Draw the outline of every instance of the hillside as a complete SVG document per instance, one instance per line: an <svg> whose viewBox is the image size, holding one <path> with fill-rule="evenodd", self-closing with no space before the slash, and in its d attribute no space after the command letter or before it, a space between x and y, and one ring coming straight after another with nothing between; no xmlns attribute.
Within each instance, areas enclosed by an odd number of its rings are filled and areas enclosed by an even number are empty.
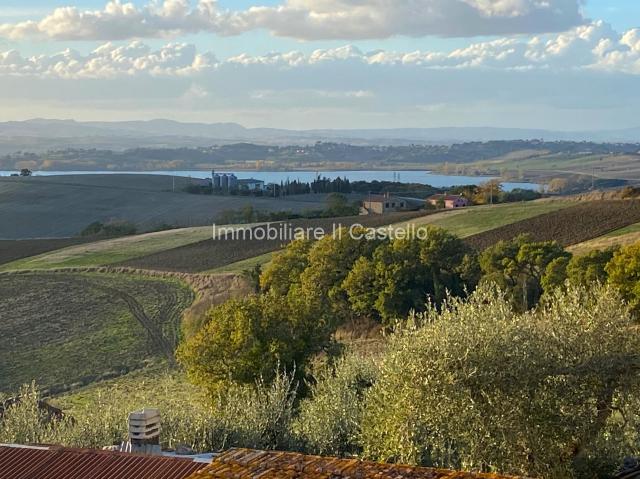
<svg viewBox="0 0 640 479"><path fill-rule="evenodd" d="M61 176L18 178L14 177L0 177L0 239L52 238L69 237L79 234L87 225L95 221L125 220L136 224L139 230L150 230L164 224L180 227L211 225L221 212L240 209L248 204L261 211L288 211L299 212L306 209L322 209L324 205L324 195L304 195L290 199L255 198L251 197L191 195L179 190L190 181L186 178L176 178L176 193L172 192L172 177L156 175L71 175Z"/></svg>
<svg viewBox="0 0 640 479"><path fill-rule="evenodd" d="M640 242L640 223L637 223L584 242L576 244L568 248L569 251L576 255L582 255L597 249L601 250L613 247L630 245Z"/></svg>
<svg viewBox="0 0 640 479"><path fill-rule="evenodd" d="M193 299L193 294L189 288L175 281L127 275L64 273L22 273L18 274L0 274L0 311L3 333L0 337L0 391L10 391L34 380L42 387L55 391L90 383L100 379L118 376L158 360L171 361L178 338L181 314Z"/></svg>
<svg viewBox="0 0 640 479"><path fill-rule="evenodd" d="M478 250L486 248L502 240L508 240L522 234L527 234L537 241L556 241L564 246L575 245L634 224L640 221L640 201L631 200L580 202L573 206L527 219L489 230L467 238L466 242Z"/></svg>
<svg viewBox="0 0 640 479"><path fill-rule="evenodd" d="M83 267L108 265L178 247L210 238L212 233L212 226L176 229L103 240L87 240L79 245L73 244L79 242L75 239L63 240L26 240L0 241L0 253L3 249L6 253L0 256L0 270L49 269L68 267ZM51 248L46 253L35 255L29 255L30 246L34 244L44 247L47 243L51 243ZM24 258L14 261L2 261L3 257L15 257L20 255ZM66 243L71 243L72 246L64 247ZM62 244L58 249L54 246L58 244Z"/></svg>

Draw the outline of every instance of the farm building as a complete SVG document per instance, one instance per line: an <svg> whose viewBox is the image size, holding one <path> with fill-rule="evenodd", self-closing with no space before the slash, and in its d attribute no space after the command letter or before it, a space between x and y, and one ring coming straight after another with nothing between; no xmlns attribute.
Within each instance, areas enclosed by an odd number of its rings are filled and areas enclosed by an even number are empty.
<svg viewBox="0 0 640 479"><path fill-rule="evenodd" d="M364 214L384 214L392 212L403 211L408 209L407 200L392 196L388 193L383 195L369 195L363 202Z"/></svg>
<svg viewBox="0 0 640 479"><path fill-rule="evenodd" d="M265 191L265 182L261 180L253 179L237 179L237 185L238 189L242 189L252 191Z"/></svg>
<svg viewBox="0 0 640 479"><path fill-rule="evenodd" d="M427 199L427 202L432 205L437 207L443 205L447 209L463 208L464 207L470 206L470 201L462 195L456 195L438 194L432 196Z"/></svg>

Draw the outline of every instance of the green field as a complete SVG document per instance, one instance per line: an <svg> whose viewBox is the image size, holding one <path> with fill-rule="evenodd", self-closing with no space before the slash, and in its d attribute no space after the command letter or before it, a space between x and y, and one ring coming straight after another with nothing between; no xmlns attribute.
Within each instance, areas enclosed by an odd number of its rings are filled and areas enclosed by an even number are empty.
<svg viewBox="0 0 640 479"><path fill-rule="evenodd" d="M640 242L640 222L612 232L602 236L573 246L568 249L575 255L582 255L594 250L601 250L613 247L630 245Z"/></svg>
<svg viewBox="0 0 640 479"><path fill-rule="evenodd" d="M193 292L187 287L177 281L129 275L50 273L0 274L0 320L3 332L0 338L0 391L10 391L33 380L43 387L55 391L76 387L101 379L118 376L159 360L172 361L173 352L178 342L182 312L193 300Z"/></svg>
<svg viewBox="0 0 640 479"><path fill-rule="evenodd" d="M83 267L108 265L151 254L211 238L211 227L193 227L159 232L94 242L62 249L32 257L19 260L0 266L0 271L35 269L52 269L68 267Z"/></svg>
<svg viewBox="0 0 640 479"><path fill-rule="evenodd" d="M110 403L119 402L130 404L132 409L147 407L160 401L166 402L167 398L178 399L186 403L193 401L205 404L206 396L202 389L188 382L185 374L177 368L172 366L165 362L160 361L155 364L140 370L136 370L117 378L96 382L75 390L55 396L50 402L54 405L73 415L74 410L98 403L105 398L109 398Z"/></svg>
<svg viewBox="0 0 640 479"><path fill-rule="evenodd" d="M491 206L480 206L459 210L451 210L396 225L400 227L405 227L410 224L414 224L418 226L427 225L433 225L444 228L462 238L470 236L523 220L562 209L576 204L575 202L566 200L541 200L532 202L503 204Z"/></svg>
<svg viewBox="0 0 640 479"><path fill-rule="evenodd" d="M194 227L99 241L70 247L19 260L0 266L0 271L43 269L55 269L69 267L85 267L111 265L197 243L211 237L211 227ZM462 210L446 211L398 223L396 227L405 227L409 224L423 225L430 224L442 227L462 237L469 236L518 221L554 211L576 204L567 200L543 200L524 203L514 203L491 206L480 206ZM269 262L272 252L206 271L211 273L240 272L261 263Z"/></svg>
<svg viewBox="0 0 640 479"><path fill-rule="evenodd" d="M265 254L244 260L240 261L205 272L214 274L223 273L241 273L246 270L253 268L257 265L261 265L263 266L270 262L276 252L270 252Z"/></svg>

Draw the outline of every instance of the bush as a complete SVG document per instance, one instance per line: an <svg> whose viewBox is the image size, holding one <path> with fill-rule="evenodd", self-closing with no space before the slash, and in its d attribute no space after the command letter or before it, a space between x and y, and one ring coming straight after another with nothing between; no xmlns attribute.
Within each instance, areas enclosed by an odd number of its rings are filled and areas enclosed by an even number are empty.
<svg viewBox="0 0 640 479"><path fill-rule="evenodd" d="M126 221L112 221L105 224L100 222L93 222L81 231L80 235L84 237L116 237L134 235L137 233L137 229L134 224Z"/></svg>
<svg viewBox="0 0 640 479"><path fill-rule="evenodd" d="M558 478L593 477L596 470L611 470L612 464L620 464L624 456L638 453L637 406L640 384L636 369L640 355L640 337L632 332L633 322L617 293L612 288L596 287L589 290L570 287L566 293L556 289L534 312L514 313L507 298L501 293L482 287L467 301L452 299L440 314L434 308L414 318L393 336L382 360L379 377L366 399L362 438L365 456L377 460L502 472L529 476Z"/></svg>
<svg viewBox="0 0 640 479"><path fill-rule="evenodd" d="M360 427L364 410L364 394L374 383L377 373L376 365L372 358L368 358L357 355L350 355L323 369L317 377L317 382L310 388L310 398L301 401L299 415L294 424L294 431L307 452L314 454L340 456L357 454L361 452L359 447Z"/></svg>
<svg viewBox="0 0 640 479"><path fill-rule="evenodd" d="M0 443L27 443L58 444L70 447L99 448L125 441L127 437L127 416L129 412L150 406L159 408L162 419L161 446L170 449L183 444L199 452L224 450L230 447L243 447L267 449L286 449L296 447L289 432L296 390L292 375L279 374L270 386L260 381L249 387L234 387L215 397L210 405L200 399L186 394L176 397L168 392L160 390L157 394L140 396L133 394L99 397L74 410L73 417L68 416L60 420L51 420L38 408L39 392L35 385L24 387L19 394L20 402L10 407L0 419ZM163 379L161 386L167 384Z"/></svg>
<svg viewBox="0 0 640 479"><path fill-rule="evenodd" d="M178 359L186 369L191 380L215 392L231 383L250 385L261 378L270 383L280 365L288 370L297 370L298 374L304 374L307 361L330 343L330 331L318 320L301 309L291 306L284 297L271 294L249 296L241 300L234 299L212 309L208 312L206 325L192 337L181 344L178 350Z"/></svg>

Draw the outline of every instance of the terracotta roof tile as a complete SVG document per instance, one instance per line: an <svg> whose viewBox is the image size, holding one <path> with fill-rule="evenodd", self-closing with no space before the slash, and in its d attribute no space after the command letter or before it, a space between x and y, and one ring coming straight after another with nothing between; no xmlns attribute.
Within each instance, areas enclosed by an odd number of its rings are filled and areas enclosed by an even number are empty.
<svg viewBox="0 0 640 479"><path fill-rule="evenodd" d="M352 459L343 459L306 455L294 453L243 449L232 449L214 459L212 463L202 470L192 474L188 479L509 479L508 476L501 476L493 474L478 474L448 470L379 463Z"/></svg>
<svg viewBox="0 0 640 479"><path fill-rule="evenodd" d="M207 464L189 459L158 456L149 456L98 450L64 448L55 446L43 447L0 446L0 478L23 479L184 479L194 472L204 468Z"/></svg>

